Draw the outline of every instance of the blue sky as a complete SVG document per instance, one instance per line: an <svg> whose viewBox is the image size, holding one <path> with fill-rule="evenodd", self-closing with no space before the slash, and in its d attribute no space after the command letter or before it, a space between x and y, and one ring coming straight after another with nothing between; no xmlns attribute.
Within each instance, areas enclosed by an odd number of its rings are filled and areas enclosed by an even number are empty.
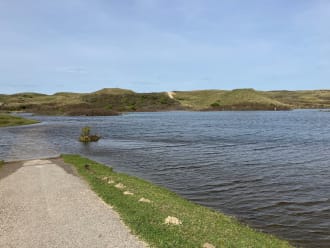
<svg viewBox="0 0 330 248"><path fill-rule="evenodd" d="M263 90L286 89L290 90L309 89L330 89L330 0L152 0L58 0L54 1L36 0L0 0L0 93L33 92L52 93L62 91L89 92L108 87L128 88L140 92L180 90L252 88Z"/></svg>

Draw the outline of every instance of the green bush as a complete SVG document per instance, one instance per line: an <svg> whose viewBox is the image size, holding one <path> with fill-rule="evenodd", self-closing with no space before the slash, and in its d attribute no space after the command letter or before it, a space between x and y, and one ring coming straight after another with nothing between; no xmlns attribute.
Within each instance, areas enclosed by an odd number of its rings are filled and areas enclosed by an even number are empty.
<svg viewBox="0 0 330 248"><path fill-rule="evenodd" d="M161 98L159 102L162 104L168 104L169 103L168 98L162 97L164 98Z"/></svg>
<svg viewBox="0 0 330 248"><path fill-rule="evenodd" d="M211 107L219 107L221 105L217 102L215 102L211 104Z"/></svg>
<svg viewBox="0 0 330 248"><path fill-rule="evenodd" d="M82 128L79 140L81 142L87 143L91 142L95 142L99 140L101 137L95 134L90 134L90 132L91 128L88 126L86 126Z"/></svg>

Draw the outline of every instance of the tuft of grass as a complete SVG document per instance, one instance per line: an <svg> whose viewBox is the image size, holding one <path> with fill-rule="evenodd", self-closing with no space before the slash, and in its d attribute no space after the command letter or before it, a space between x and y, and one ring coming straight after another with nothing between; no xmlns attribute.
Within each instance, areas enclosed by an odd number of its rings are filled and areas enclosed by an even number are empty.
<svg viewBox="0 0 330 248"><path fill-rule="evenodd" d="M0 170L4 164L4 161L2 160L0 160Z"/></svg>
<svg viewBox="0 0 330 248"><path fill-rule="evenodd" d="M12 126L23 125L34 124L39 122L35 120L32 120L20 117L19 116L15 116L7 114L0 114L0 127Z"/></svg>
<svg viewBox="0 0 330 248"><path fill-rule="evenodd" d="M184 247L188 248L195 247L203 247L203 244L208 243L212 244L216 247L284 247L293 247L288 243L270 235L259 232L243 224L239 223L236 219L223 214L190 202L165 189L138 178L115 172L111 168L78 155L61 155L65 162L73 165L81 176L89 183L91 187L104 201L112 206L120 215L123 220L131 229L133 233L137 235L148 243L153 247ZM183 223L179 225L170 225L163 223L168 216L176 217ZM149 199L150 202L140 202L141 198Z"/></svg>

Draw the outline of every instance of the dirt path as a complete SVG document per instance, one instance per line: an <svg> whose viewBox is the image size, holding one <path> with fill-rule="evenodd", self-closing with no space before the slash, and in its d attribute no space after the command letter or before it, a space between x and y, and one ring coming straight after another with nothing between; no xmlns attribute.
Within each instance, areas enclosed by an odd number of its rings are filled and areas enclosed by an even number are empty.
<svg viewBox="0 0 330 248"><path fill-rule="evenodd" d="M64 164L61 159L53 159L49 160L36 160L7 164L0 171L0 247L40 248L49 247L117 247L146 247L146 245L133 236L120 220L118 214L97 197L95 193L91 191L86 183L76 176L70 166Z"/></svg>
<svg viewBox="0 0 330 248"><path fill-rule="evenodd" d="M168 97L172 99L174 99L175 92L167 92Z"/></svg>

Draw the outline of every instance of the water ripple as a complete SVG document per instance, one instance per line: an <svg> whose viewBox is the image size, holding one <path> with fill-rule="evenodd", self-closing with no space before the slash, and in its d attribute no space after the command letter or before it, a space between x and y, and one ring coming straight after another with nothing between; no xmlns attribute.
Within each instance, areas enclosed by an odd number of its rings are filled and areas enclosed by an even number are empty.
<svg viewBox="0 0 330 248"><path fill-rule="evenodd" d="M138 113L112 117L54 117L36 116L42 123L31 126L4 128L0 129L0 159L15 160L52 156L62 153L80 153L98 161L110 164L117 170L141 177L168 188L191 200L234 216L258 229L280 236L302 247L330 247L330 113L315 111L291 111L286 112L195 112ZM98 143L87 145L77 142L81 127L86 125L90 126L103 137Z"/></svg>

